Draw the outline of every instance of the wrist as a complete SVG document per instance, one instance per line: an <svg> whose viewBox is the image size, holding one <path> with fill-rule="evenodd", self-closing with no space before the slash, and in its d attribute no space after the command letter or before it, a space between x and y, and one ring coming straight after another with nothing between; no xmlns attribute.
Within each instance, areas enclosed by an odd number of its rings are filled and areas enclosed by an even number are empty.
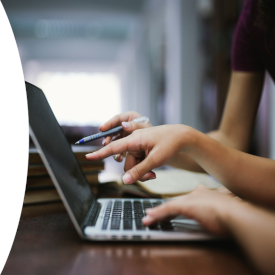
<svg viewBox="0 0 275 275"><path fill-rule="evenodd" d="M192 150L194 148L196 148L199 136L199 132L193 128L185 125L180 125L181 127L181 136L182 138L180 140L180 152L185 153Z"/></svg>
<svg viewBox="0 0 275 275"><path fill-rule="evenodd" d="M219 209L218 214L219 219L223 226L227 229L230 234L234 233L233 226L234 228L235 221L237 214L244 205L246 203L243 201L238 197L230 197L226 203L224 203L224 208Z"/></svg>

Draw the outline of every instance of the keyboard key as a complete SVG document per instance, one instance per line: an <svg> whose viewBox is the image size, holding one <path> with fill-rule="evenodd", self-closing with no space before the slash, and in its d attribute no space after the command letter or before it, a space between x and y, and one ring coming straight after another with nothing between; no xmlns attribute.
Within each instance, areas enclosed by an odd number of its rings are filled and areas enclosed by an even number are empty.
<svg viewBox="0 0 275 275"><path fill-rule="evenodd" d="M141 219L136 219L135 221L136 225L136 229L139 230L145 230L145 228L143 224Z"/></svg>
<svg viewBox="0 0 275 275"><path fill-rule="evenodd" d="M102 227L102 230L106 230L108 225L108 220L104 220Z"/></svg>
<svg viewBox="0 0 275 275"><path fill-rule="evenodd" d="M152 205L150 201L143 201L143 208L145 212L147 210L145 209L152 208Z"/></svg>
<svg viewBox="0 0 275 275"><path fill-rule="evenodd" d="M155 224L151 225L148 227L150 230L161 230L161 229L158 223Z"/></svg>
<svg viewBox="0 0 275 275"><path fill-rule="evenodd" d="M161 228L161 230L166 231L173 231L174 229L170 221L164 221L159 223Z"/></svg>
<svg viewBox="0 0 275 275"><path fill-rule="evenodd" d="M161 205L163 203L161 201L157 201L152 203L153 207L155 207Z"/></svg>
<svg viewBox="0 0 275 275"><path fill-rule="evenodd" d="M142 222L142 218L146 215L145 214L146 209L158 206L163 202L159 201L152 202L145 200L143 201L134 201L133 203L130 201L124 201L122 204L122 201L115 201L112 210L112 204L108 205L104 217L102 228L103 230L108 228L109 220L111 216L110 227L111 230L120 230L121 218L123 225L123 230L133 230L133 219L135 223L136 230L144 230L146 229ZM157 230L170 231L175 230L169 220L163 222L154 224L149 227L149 230Z"/></svg>
<svg viewBox="0 0 275 275"><path fill-rule="evenodd" d="M132 230L132 220L124 220L123 225L124 230Z"/></svg>

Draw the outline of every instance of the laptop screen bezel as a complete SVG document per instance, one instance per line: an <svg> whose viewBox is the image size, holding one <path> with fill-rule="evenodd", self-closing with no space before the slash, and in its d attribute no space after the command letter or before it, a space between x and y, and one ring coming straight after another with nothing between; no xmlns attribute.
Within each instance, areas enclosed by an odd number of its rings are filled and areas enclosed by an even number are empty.
<svg viewBox="0 0 275 275"><path fill-rule="evenodd" d="M77 231L79 235L83 238L85 237L82 226L83 223L86 219L90 212L90 210L84 215L83 219L79 220L75 215L73 210L70 205L70 204L63 191L62 192L62 188L59 183L56 176L51 167L45 153L43 151L43 147L40 143L43 141L39 141L35 134L35 132L32 128L31 123L29 123L29 130L30 136L37 150L40 155L43 162L53 183L56 188L59 195ZM45 97L45 96L42 90L35 86L27 82L26 83L26 92L28 96L28 85L30 89L37 89L36 93L41 93L41 96ZM91 191L90 189L92 195L91 200L90 209L95 205L96 201L92 190L90 187ZM54 117L55 117L51 109L50 105L48 105L48 107L51 111ZM82 180L86 180L85 176L84 175ZM85 213L84 209L83 208L83 213ZM47 101L46 97L45 100ZM70 148L69 145L68 148ZM57 120L56 121L58 124Z"/></svg>
<svg viewBox="0 0 275 275"><path fill-rule="evenodd" d="M84 234L81 228L81 224L79 224L75 216L68 203L66 198L63 193L55 176L51 169L51 168L48 164L46 157L44 154L42 149L30 125L29 124L29 129L30 135L34 144L37 149L46 168L53 182L54 186L55 186L60 197L76 229L78 233L81 237L84 237Z"/></svg>

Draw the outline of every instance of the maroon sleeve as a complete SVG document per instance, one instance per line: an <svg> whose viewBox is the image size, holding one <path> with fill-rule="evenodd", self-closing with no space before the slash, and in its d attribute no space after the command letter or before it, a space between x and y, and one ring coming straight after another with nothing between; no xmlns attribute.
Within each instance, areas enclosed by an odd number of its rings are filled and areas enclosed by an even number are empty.
<svg viewBox="0 0 275 275"><path fill-rule="evenodd" d="M235 31L233 42L232 53L232 69L236 71L260 71L264 70L264 67L255 46L255 38L254 33L256 28L255 24L257 13L257 4L256 0L247 0L245 3L237 25Z"/></svg>

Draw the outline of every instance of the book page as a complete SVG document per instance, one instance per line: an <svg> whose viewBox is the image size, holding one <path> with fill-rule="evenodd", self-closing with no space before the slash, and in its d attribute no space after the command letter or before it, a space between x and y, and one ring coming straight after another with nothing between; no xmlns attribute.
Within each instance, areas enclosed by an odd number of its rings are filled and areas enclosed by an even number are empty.
<svg viewBox="0 0 275 275"><path fill-rule="evenodd" d="M172 170L165 170L155 171L157 178L154 180L143 182L138 181L137 184L139 186L150 194L161 197L168 197L177 196L188 193L194 190L200 184L205 186L211 189L216 189L222 186L222 185L207 174L201 173L192 172L180 169L174 169Z"/></svg>

